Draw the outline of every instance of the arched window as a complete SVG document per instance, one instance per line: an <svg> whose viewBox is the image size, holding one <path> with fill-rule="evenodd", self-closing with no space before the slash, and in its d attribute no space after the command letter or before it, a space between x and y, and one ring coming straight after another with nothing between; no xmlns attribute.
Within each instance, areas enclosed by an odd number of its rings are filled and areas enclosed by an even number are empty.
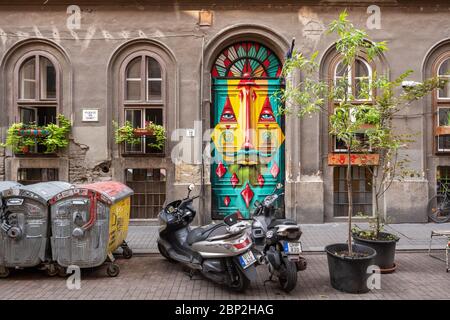
<svg viewBox="0 0 450 320"><path fill-rule="evenodd" d="M373 96L372 87L372 66L363 59L358 57L351 66L346 66L341 60L337 60L332 69L332 77L335 88L335 96L332 105L333 110L345 96L347 93L347 98L357 105L358 102L365 103L369 103ZM344 142L333 137L333 152L346 152L347 148ZM360 133L356 133L358 139L363 143L367 142L366 135L362 132Z"/></svg>
<svg viewBox="0 0 450 320"><path fill-rule="evenodd" d="M149 121L160 125L164 125L164 108L165 106L163 72L161 65L155 57L150 56L145 53L138 53L127 59L123 77L124 81L123 89L124 88L122 105L124 110L124 119L132 124L136 128L144 128ZM142 136L140 144L125 144L125 153L143 154L156 153L161 153L161 150L150 147L149 145L155 137L147 136Z"/></svg>
<svg viewBox="0 0 450 320"><path fill-rule="evenodd" d="M433 107L436 120L436 124L435 131L437 139L437 152L450 152L450 83L446 83L442 88L435 90L435 94L433 98ZM450 52L443 54L435 63L434 75L438 76L443 79L450 80Z"/></svg>
<svg viewBox="0 0 450 320"><path fill-rule="evenodd" d="M335 88L335 95L330 102L330 112L334 112L335 109L345 97L354 105L371 103L373 95L372 81L373 67L365 60L361 57L356 58L354 63L350 66L346 66L342 61L339 56L335 56L334 62L330 63L329 75ZM371 186L372 174L368 166L352 166L351 173L353 184L354 196L353 200L354 214L361 212L368 214L372 214L372 190ZM345 181L347 173L347 166L333 166L333 213L335 217L343 217L347 215L348 209L348 203L346 186ZM336 159L335 153L346 153L348 150L345 142L336 138L335 136L330 136L330 145L331 155ZM355 136L366 151L371 151L364 128L360 132L356 132ZM337 159L341 156L346 157L343 155L337 155Z"/></svg>
<svg viewBox="0 0 450 320"><path fill-rule="evenodd" d="M366 61L361 58L357 58L352 66L347 66L341 61L338 62L335 67L333 76L335 87L338 88L338 95L335 99L339 100L343 99L346 91L351 100L362 101L366 101L371 99L372 95L371 88L372 68Z"/></svg>
<svg viewBox="0 0 450 320"><path fill-rule="evenodd" d="M31 125L44 126L50 123L56 123L59 104L59 73L57 66L52 57L40 52L37 52L28 54L22 58L20 65L17 71L18 87L16 100L20 122ZM41 152L44 146L37 146L29 152Z"/></svg>

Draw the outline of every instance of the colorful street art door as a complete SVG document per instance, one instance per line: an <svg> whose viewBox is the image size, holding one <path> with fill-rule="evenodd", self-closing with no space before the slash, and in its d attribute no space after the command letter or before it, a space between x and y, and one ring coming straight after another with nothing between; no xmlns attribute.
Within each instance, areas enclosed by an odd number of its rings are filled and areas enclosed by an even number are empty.
<svg viewBox="0 0 450 320"><path fill-rule="evenodd" d="M212 219L220 219L229 214L239 211L246 218L250 218L256 200L261 202L265 196L271 193L279 182L284 184L284 127L283 118L278 112L278 102L274 94L280 89L281 83L280 75L281 71L281 65L279 60L272 51L260 44L253 42L243 42L228 47L218 58L212 70L212 85L214 101L212 115L212 121L213 131L212 135L213 149L212 155L214 160L211 169L212 197ZM280 199L279 207L283 208L283 199Z"/></svg>

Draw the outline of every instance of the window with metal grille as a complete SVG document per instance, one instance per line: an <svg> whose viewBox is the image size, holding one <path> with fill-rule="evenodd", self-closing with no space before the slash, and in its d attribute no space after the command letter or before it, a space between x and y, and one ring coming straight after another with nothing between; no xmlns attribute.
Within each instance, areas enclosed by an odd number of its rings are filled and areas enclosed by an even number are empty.
<svg viewBox="0 0 450 320"><path fill-rule="evenodd" d="M166 169L126 169L126 184L134 191L134 195L131 198L131 219L156 219L159 212L164 204L166 197Z"/></svg>
<svg viewBox="0 0 450 320"><path fill-rule="evenodd" d="M372 174L368 167L352 166L352 173L353 203L353 216L361 213L365 215L372 215ZM334 170L334 217L343 217L348 216L348 201L346 177L347 167L335 167Z"/></svg>
<svg viewBox="0 0 450 320"><path fill-rule="evenodd" d="M438 194L443 194L442 189L444 188L440 187L444 184L448 189L450 186L450 166L438 166L436 171L437 175L436 180L437 184L437 188L436 189Z"/></svg>
<svg viewBox="0 0 450 320"><path fill-rule="evenodd" d="M18 171L18 179L17 177L18 182L24 185L32 184L40 182L55 181L59 180L58 175L58 169L54 168L20 168Z"/></svg>

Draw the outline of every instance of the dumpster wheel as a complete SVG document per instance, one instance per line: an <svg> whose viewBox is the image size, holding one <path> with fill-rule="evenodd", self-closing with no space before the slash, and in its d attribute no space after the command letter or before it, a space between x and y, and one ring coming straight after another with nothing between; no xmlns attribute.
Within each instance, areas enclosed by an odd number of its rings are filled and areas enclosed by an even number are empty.
<svg viewBox="0 0 450 320"><path fill-rule="evenodd" d="M127 246L123 247L123 252L122 254L125 259L131 259L133 255L133 253L132 249Z"/></svg>
<svg viewBox="0 0 450 320"><path fill-rule="evenodd" d="M58 275L60 271L57 265L53 264L49 264L46 270L46 272L48 276L53 277Z"/></svg>
<svg viewBox="0 0 450 320"><path fill-rule="evenodd" d="M114 263L110 263L108 266L106 271L108 276L112 277L116 277L118 276L120 272L120 266Z"/></svg>
<svg viewBox="0 0 450 320"><path fill-rule="evenodd" d="M9 277L10 273L10 272L9 268L3 267L5 268L1 268L0 266L0 278L5 278Z"/></svg>

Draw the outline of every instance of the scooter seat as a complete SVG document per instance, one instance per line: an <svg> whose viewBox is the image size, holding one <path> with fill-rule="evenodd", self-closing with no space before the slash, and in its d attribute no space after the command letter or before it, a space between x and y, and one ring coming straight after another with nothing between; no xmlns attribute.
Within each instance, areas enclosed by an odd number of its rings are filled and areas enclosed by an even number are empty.
<svg viewBox="0 0 450 320"><path fill-rule="evenodd" d="M199 227L189 232L186 240L189 245L191 245L194 243L199 242L205 240L209 237L214 234L215 235L219 234L224 231L220 230L220 229L224 229L225 233L226 232L224 223L221 223L217 224L213 224L202 227Z"/></svg>
<svg viewBox="0 0 450 320"><path fill-rule="evenodd" d="M268 228L270 229L275 227L279 225L297 225L296 221L295 221L291 219L275 219L269 224Z"/></svg>

